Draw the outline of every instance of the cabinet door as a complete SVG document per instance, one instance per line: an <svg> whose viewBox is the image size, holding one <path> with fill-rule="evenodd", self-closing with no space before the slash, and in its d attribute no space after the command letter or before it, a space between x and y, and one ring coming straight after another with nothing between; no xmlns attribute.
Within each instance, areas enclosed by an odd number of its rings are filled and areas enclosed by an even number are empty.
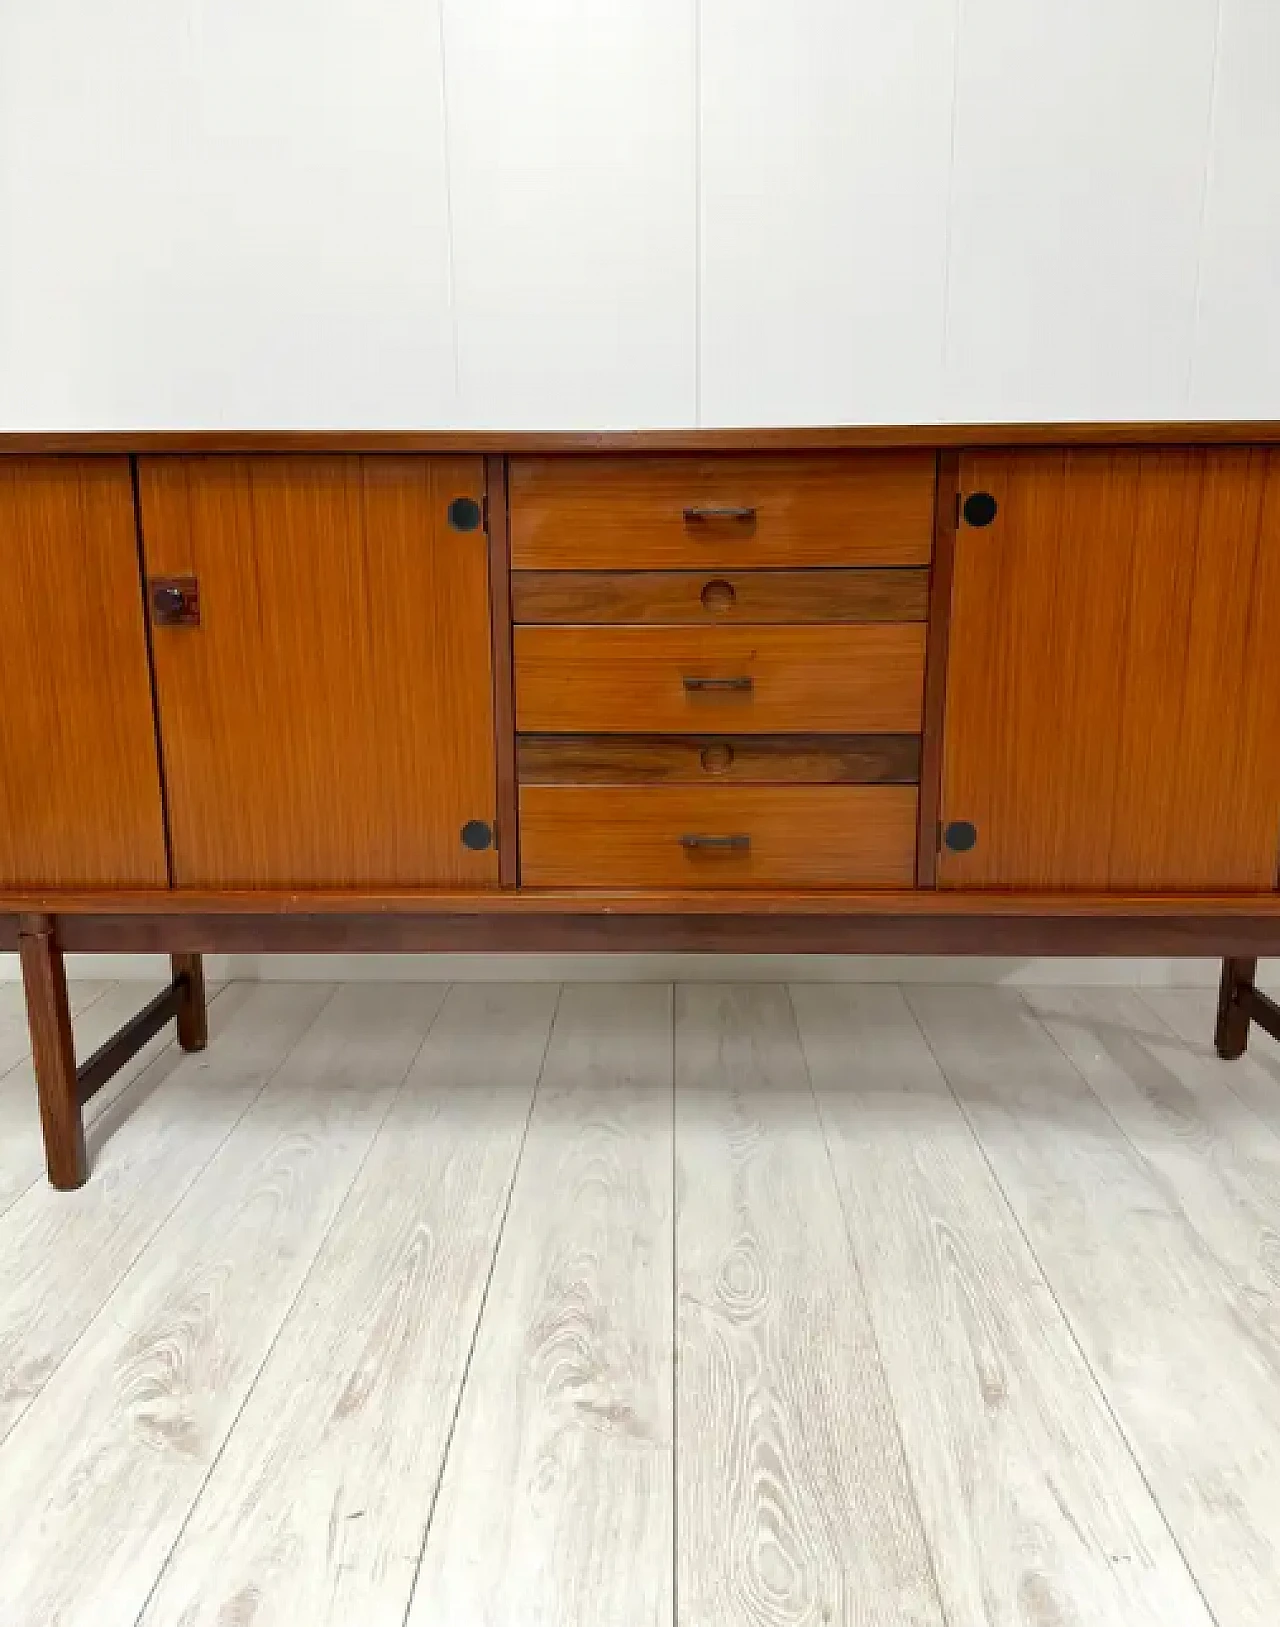
<svg viewBox="0 0 1280 1627"><path fill-rule="evenodd" d="M333 887L487 885L496 883L496 853L465 844L463 826L494 821L495 784L487 541L478 513L484 492L481 458L376 457L156 458L141 461L143 529L175 878L180 885L211 887ZM155 606L171 582L194 584L197 623L164 626ZM459 498L473 499L471 530L451 524L449 507Z"/></svg>
<svg viewBox="0 0 1280 1627"><path fill-rule="evenodd" d="M0 459L0 886L22 888L166 886L168 875L131 479L127 458Z"/></svg>
<svg viewBox="0 0 1280 1627"><path fill-rule="evenodd" d="M1280 453L1236 448L1179 452L1097 451L976 454L961 459L962 494L987 493L996 500L996 517L984 526L961 522L956 544L944 743L943 823L969 822L977 839L966 852L941 848L940 884L1184 891L1269 889L1275 884L1280 815Z"/></svg>

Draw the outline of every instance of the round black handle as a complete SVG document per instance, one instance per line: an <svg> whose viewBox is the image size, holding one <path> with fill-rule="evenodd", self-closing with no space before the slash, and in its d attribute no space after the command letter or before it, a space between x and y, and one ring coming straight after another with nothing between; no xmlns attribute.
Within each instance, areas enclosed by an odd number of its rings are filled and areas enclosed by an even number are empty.
<svg viewBox="0 0 1280 1627"><path fill-rule="evenodd" d="M153 607L158 614L180 615L186 606L186 596L182 589L175 586L160 586L153 591Z"/></svg>
<svg viewBox="0 0 1280 1627"><path fill-rule="evenodd" d="M461 841L468 850L479 852L489 849L493 843L493 829L488 823L480 820L467 821L461 831Z"/></svg>
<svg viewBox="0 0 1280 1627"><path fill-rule="evenodd" d="M990 525L997 516L998 505L994 496L988 492L980 491L971 494L965 498L963 505L963 515L966 523L971 527L982 528Z"/></svg>
<svg viewBox="0 0 1280 1627"><path fill-rule="evenodd" d="M470 532L480 528L483 518L483 513L480 503L471 497L459 497L451 501L448 507L448 522L451 528L461 532Z"/></svg>
<svg viewBox="0 0 1280 1627"><path fill-rule="evenodd" d="M943 835L944 844L950 852L963 853L973 850L977 841L977 828L971 821L960 820L947 823Z"/></svg>

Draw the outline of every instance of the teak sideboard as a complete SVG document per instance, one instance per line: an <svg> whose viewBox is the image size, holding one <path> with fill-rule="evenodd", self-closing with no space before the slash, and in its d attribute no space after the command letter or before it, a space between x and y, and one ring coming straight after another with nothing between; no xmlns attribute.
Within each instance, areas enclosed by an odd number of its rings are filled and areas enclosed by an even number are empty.
<svg viewBox="0 0 1280 1627"><path fill-rule="evenodd" d="M0 435L0 947L20 949L51 1181L71 1189L87 1177L81 1108L96 1089L169 1020L188 1050L207 1040L200 954L216 950L673 950L1213 954L1225 960L1216 1045L1239 1056L1253 1020L1280 1034L1280 1011L1253 985L1256 956L1280 950L1280 424L1205 424L568 435ZM77 1066L62 963L66 950L167 951L173 984L99 1052Z"/></svg>

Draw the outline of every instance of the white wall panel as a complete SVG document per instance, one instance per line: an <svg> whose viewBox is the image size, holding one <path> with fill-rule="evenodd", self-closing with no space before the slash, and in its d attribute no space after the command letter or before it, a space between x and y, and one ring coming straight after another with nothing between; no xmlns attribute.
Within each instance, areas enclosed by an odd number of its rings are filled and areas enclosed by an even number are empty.
<svg viewBox="0 0 1280 1627"><path fill-rule="evenodd" d="M1280 3L1276 0L1223 0L1211 141L1190 416L1280 418Z"/></svg>
<svg viewBox="0 0 1280 1627"><path fill-rule="evenodd" d="M1214 59L1217 0L962 0L949 275L946 417L962 420L1180 418L1187 406L1199 238Z"/></svg>
<svg viewBox="0 0 1280 1627"><path fill-rule="evenodd" d="M940 413L956 0L702 0L701 69L702 230L701 419L713 425L928 421Z"/></svg>
<svg viewBox="0 0 1280 1627"><path fill-rule="evenodd" d="M565 429L689 425L695 421L696 311L695 2L685 0L445 0L445 47L463 422L470 426Z"/></svg>
<svg viewBox="0 0 1280 1627"><path fill-rule="evenodd" d="M451 423L456 416L437 0L120 0L0 0L0 425L7 428L413 426Z"/></svg>

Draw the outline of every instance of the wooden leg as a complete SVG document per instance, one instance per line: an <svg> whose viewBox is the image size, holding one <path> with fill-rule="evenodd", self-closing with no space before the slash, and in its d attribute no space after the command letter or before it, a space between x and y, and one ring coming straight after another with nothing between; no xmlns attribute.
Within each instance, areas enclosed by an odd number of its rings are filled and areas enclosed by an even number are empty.
<svg viewBox="0 0 1280 1627"><path fill-rule="evenodd" d="M1237 1059L1244 1054L1247 1045L1251 1018L1251 1000L1257 964L1256 958L1226 958L1223 962L1214 1039L1219 1056L1228 1060Z"/></svg>
<svg viewBox="0 0 1280 1627"><path fill-rule="evenodd" d="M174 981L182 985L177 1004L177 1032L179 1044L183 1050L191 1052L204 1050L208 1043L207 1007L202 958L201 954L173 954L171 960Z"/></svg>
<svg viewBox="0 0 1280 1627"><path fill-rule="evenodd" d="M53 922L47 917L22 917L19 944L49 1181L58 1190L73 1190L85 1184L88 1170L73 1037L63 955L57 945Z"/></svg>

